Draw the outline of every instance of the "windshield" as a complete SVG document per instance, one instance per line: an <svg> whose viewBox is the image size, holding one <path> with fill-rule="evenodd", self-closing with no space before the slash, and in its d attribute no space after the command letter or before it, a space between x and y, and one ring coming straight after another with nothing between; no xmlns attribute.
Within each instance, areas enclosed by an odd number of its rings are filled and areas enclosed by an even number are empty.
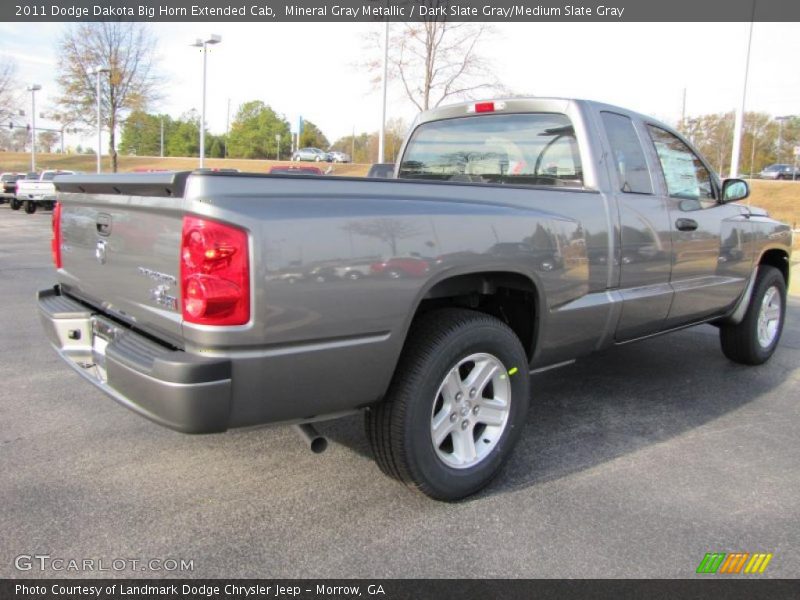
<svg viewBox="0 0 800 600"><path fill-rule="evenodd" d="M457 182L583 187L583 174L575 132L568 118L562 114L536 113L537 114L487 115L429 122L418 127L413 134L399 169L398 178L452 181Z"/></svg>
<svg viewBox="0 0 800 600"><path fill-rule="evenodd" d="M57 174L56 172L47 172L49 173L45 173L42 177L42 181L52 181Z"/></svg>

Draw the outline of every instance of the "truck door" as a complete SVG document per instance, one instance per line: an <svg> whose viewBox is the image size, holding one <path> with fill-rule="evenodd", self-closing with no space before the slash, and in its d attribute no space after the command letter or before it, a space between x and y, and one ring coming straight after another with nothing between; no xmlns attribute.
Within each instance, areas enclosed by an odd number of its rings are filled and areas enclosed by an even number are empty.
<svg viewBox="0 0 800 600"><path fill-rule="evenodd" d="M657 153L663 178L664 196L669 211L673 252L673 262L670 281L674 292L674 298L664 328L670 328L722 314L731 309L743 291L752 268L752 254L747 244L749 222L742 209L734 204L720 204L718 184L706 164L685 142L671 132L654 125L647 125L648 132Z"/></svg>
<svg viewBox="0 0 800 600"><path fill-rule="evenodd" d="M671 242L668 210L663 198L656 192L652 176L655 157L650 155L650 166L640 138L647 133L638 130L629 116L603 110L600 114L606 134L610 154L611 180L616 182L615 198L619 213L617 252L614 257L619 273L619 289L623 299L622 311L615 334L616 341L624 341L661 331L674 295L670 284Z"/></svg>

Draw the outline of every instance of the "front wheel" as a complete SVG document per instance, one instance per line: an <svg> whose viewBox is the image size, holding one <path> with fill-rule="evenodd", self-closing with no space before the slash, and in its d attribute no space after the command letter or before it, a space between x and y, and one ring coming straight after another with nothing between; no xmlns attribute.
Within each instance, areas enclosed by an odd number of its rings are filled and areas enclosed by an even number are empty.
<svg viewBox="0 0 800 600"><path fill-rule="evenodd" d="M376 461L383 472L436 499L451 501L466 497L485 487L497 475L518 440L526 419L529 401L527 357L519 339L509 327L492 316L464 309L444 309L430 312L414 322L386 399L366 412L366 430Z"/></svg>
<svg viewBox="0 0 800 600"><path fill-rule="evenodd" d="M35 202L30 200L26 200L25 202L24 200L24 210L26 214L34 214L36 211L37 207Z"/></svg>
<svg viewBox="0 0 800 600"><path fill-rule="evenodd" d="M720 338L722 350L726 357L735 362L750 365L758 365L768 361L777 347L782 331L785 316L786 298L786 283L781 272L773 266L761 265L758 271L751 298L744 319L737 325L721 325L720 330Z"/></svg>
<svg viewBox="0 0 800 600"><path fill-rule="evenodd" d="M15 198L14 198L10 200L10 208L15 211L20 209L21 205L21 201Z"/></svg>

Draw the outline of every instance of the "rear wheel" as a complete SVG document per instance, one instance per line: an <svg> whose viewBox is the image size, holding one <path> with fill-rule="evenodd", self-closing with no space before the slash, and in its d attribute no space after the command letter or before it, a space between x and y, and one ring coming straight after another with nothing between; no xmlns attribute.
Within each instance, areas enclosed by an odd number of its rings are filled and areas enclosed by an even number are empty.
<svg viewBox="0 0 800 600"><path fill-rule="evenodd" d="M21 201L15 198L14 198L10 200L10 208L15 211L20 209L21 205Z"/></svg>
<svg viewBox="0 0 800 600"><path fill-rule="evenodd" d="M738 363L752 365L763 364L772 356L779 342L784 322L786 301L786 283L780 271L774 267L763 265L759 268L749 305L744 318L738 325L721 325L720 330L720 339L723 352L730 360Z"/></svg>
<svg viewBox="0 0 800 600"><path fill-rule="evenodd" d="M456 500L477 492L495 477L510 454L524 426L529 402L527 358L520 341L511 329L493 316L462 309L442 309L426 314L414 323L386 400L366 412L366 430L377 464L385 473L436 499Z"/></svg>
<svg viewBox="0 0 800 600"><path fill-rule="evenodd" d="M30 200L26 200L25 202L24 200L24 209L25 213L29 214L33 214L35 213L37 208L36 203Z"/></svg>

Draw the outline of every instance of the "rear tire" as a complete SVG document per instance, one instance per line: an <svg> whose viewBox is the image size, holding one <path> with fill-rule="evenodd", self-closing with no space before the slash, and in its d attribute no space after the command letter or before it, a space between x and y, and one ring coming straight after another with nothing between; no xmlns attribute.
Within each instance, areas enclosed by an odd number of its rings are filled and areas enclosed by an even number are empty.
<svg viewBox="0 0 800 600"><path fill-rule="evenodd" d="M25 202L24 200L24 210L26 214L34 214L36 211L37 207L35 202L30 200L26 200Z"/></svg>
<svg viewBox="0 0 800 600"><path fill-rule="evenodd" d="M367 410L365 417L366 432L377 464L384 473L435 499L450 501L461 499L480 490L492 481L510 455L524 427L529 403L529 380L526 354L519 339L509 327L492 316L464 309L442 309L425 314L413 324L387 396L382 403Z"/></svg>
<svg viewBox="0 0 800 600"><path fill-rule="evenodd" d="M15 198L10 200L10 208L15 211L20 209L22 202Z"/></svg>
<svg viewBox="0 0 800 600"><path fill-rule="evenodd" d="M779 342L785 318L786 298L786 283L781 272L774 267L763 265L759 267L749 304L744 318L738 325L720 325L720 339L722 350L726 357L735 362L748 365L757 365L765 363L772 356Z"/></svg>

